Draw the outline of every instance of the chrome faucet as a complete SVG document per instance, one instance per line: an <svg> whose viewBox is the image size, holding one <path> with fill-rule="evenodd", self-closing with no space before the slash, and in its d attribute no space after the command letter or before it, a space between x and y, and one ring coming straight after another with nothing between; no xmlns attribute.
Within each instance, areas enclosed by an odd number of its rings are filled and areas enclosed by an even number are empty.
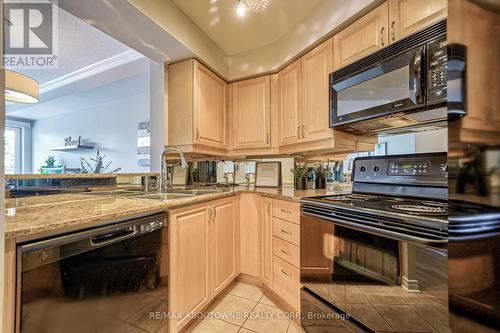
<svg viewBox="0 0 500 333"><path fill-rule="evenodd" d="M181 162L182 168L188 168L188 164L183 153L181 149L173 147L166 146L162 154L161 158L161 162L160 187L162 193L168 188L172 187L173 178L173 174L169 174L168 169L168 163L166 163L166 154L171 152L175 152L179 154Z"/></svg>

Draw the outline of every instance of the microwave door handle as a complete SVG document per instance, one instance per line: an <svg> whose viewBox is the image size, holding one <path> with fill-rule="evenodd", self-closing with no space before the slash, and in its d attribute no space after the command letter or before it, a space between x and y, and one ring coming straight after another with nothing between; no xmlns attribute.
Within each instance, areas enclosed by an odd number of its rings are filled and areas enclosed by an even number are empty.
<svg viewBox="0 0 500 333"><path fill-rule="evenodd" d="M424 104L424 91L423 68L422 68L425 64L425 51L424 47L419 47L413 54L410 63L409 67L410 75L410 98L414 104Z"/></svg>

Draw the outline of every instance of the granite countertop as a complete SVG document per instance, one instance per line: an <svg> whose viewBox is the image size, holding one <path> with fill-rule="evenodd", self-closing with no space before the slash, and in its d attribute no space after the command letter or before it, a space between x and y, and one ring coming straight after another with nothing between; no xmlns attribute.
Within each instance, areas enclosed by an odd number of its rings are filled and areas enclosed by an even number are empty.
<svg viewBox="0 0 500 333"><path fill-rule="evenodd" d="M122 219L165 211L170 209L231 196L241 192L248 193L256 193L273 198L298 202L302 197L341 193L345 193L349 189L341 189L336 192L328 192L324 190L315 190L295 191L293 187L271 188L241 187L230 188L226 191L179 198L167 201L152 200L129 197L94 195L90 194L66 194L9 199L5 199L5 235L6 239L15 238L18 242L45 237L64 232L68 232L103 224Z"/></svg>

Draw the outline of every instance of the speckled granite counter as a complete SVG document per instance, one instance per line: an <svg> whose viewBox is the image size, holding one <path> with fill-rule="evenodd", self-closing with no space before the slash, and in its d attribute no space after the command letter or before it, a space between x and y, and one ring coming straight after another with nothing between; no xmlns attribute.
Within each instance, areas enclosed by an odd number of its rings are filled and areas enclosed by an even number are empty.
<svg viewBox="0 0 500 333"><path fill-rule="evenodd" d="M22 241L49 236L53 234L78 230L126 218L164 211L174 208L218 199L242 192L259 194L277 199L289 200L298 202L302 197L340 193L321 190L294 191L293 187L273 188L256 188L236 187L223 192L217 192L195 196L185 197L167 201L149 200L129 197L71 194L5 199L5 238L16 238L16 241ZM345 189L339 192L345 192Z"/></svg>

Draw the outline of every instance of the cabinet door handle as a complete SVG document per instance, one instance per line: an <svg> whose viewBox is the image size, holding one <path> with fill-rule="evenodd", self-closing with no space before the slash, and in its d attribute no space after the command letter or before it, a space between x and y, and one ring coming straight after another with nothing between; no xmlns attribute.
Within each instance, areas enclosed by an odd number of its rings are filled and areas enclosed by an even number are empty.
<svg viewBox="0 0 500 333"><path fill-rule="evenodd" d="M297 129L297 138L300 139L300 126L298 126Z"/></svg>
<svg viewBox="0 0 500 333"><path fill-rule="evenodd" d="M291 214L291 211L283 209L279 209L281 210L281 212L289 214Z"/></svg>
<svg viewBox="0 0 500 333"><path fill-rule="evenodd" d="M269 136L270 136L268 132L266 135L266 144L269 144Z"/></svg>
<svg viewBox="0 0 500 333"><path fill-rule="evenodd" d="M267 212L268 216L271 216L271 206L269 203L267 206Z"/></svg>
<svg viewBox="0 0 500 333"><path fill-rule="evenodd" d="M381 43L383 47L385 45L384 41L384 37L383 33L385 29L385 27L382 27L380 33Z"/></svg>
<svg viewBox="0 0 500 333"><path fill-rule="evenodd" d="M289 255L290 255L288 252L282 249L279 250L284 254Z"/></svg>
<svg viewBox="0 0 500 333"><path fill-rule="evenodd" d="M196 128L196 140L198 140L200 135L199 130L200 129Z"/></svg>
<svg viewBox="0 0 500 333"><path fill-rule="evenodd" d="M302 137L304 140L305 136L304 134L305 130L305 125L302 125Z"/></svg>
<svg viewBox="0 0 500 333"><path fill-rule="evenodd" d="M281 268L282 269L280 269L283 274L289 277L291 277L291 274L287 272Z"/></svg>
<svg viewBox="0 0 500 333"><path fill-rule="evenodd" d="M208 222L209 223L210 223L212 219L213 213L211 208L206 209L208 210L209 217Z"/></svg>
<svg viewBox="0 0 500 333"><path fill-rule="evenodd" d="M391 37L392 41L395 41L395 30L394 32L395 21L392 21L390 28Z"/></svg>
<svg viewBox="0 0 500 333"><path fill-rule="evenodd" d="M211 208L213 209L213 220L215 223L216 220L217 212L215 208Z"/></svg>
<svg viewBox="0 0 500 333"><path fill-rule="evenodd" d="M291 235L291 232L284 229L281 229L281 232L287 234Z"/></svg>

